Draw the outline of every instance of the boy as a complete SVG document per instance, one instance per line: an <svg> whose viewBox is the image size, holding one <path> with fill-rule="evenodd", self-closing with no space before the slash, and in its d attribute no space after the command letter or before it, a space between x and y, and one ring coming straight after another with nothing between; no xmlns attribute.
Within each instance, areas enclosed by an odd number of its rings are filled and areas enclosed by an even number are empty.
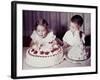
<svg viewBox="0 0 100 80"><path fill-rule="evenodd" d="M80 30L81 25L82 27L83 22L83 18L79 15L74 15L71 19L69 30L66 32L63 38L64 46L65 50L67 47L67 50L69 46L69 48L67 56L69 59L76 60L82 60L86 59L86 54L85 54L83 45L85 42L84 37L85 39L85 36L83 32L81 31Z"/></svg>

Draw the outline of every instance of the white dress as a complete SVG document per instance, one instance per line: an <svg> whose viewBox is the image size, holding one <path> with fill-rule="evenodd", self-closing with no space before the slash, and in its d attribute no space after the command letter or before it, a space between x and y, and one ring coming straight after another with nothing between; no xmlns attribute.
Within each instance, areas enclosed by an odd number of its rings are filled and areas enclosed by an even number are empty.
<svg viewBox="0 0 100 80"><path fill-rule="evenodd" d="M43 38L39 37L39 36L36 31L33 31L32 35L30 36L33 42L39 44L44 44L52 41L56 39L56 36L52 33L54 32L49 32L45 38Z"/></svg>
<svg viewBox="0 0 100 80"><path fill-rule="evenodd" d="M70 31L72 30L70 30L66 32L63 38L63 41L67 43L71 46L70 50L68 52L67 56L69 59L76 60L83 60L87 59L87 55L84 48L83 43L85 43L85 39L84 41L85 36L86 35L82 34L82 38L81 39L78 31L76 31L73 36L73 33Z"/></svg>

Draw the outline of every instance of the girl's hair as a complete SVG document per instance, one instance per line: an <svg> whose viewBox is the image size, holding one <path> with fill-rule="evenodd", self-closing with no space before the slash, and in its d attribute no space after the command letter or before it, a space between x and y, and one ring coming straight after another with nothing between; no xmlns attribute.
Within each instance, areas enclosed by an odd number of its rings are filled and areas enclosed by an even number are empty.
<svg viewBox="0 0 100 80"><path fill-rule="evenodd" d="M36 23L35 27L36 26L35 30L39 24L40 25L41 25L47 29L48 23L45 19L39 19Z"/></svg>
<svg viewBox="0 0 100 80"><path fill-rule="evenodd" d="M79 15L75 15L71 18L71 22L75 23L79 25L81 27L83 23L84 22L82 17Z"/></svg>

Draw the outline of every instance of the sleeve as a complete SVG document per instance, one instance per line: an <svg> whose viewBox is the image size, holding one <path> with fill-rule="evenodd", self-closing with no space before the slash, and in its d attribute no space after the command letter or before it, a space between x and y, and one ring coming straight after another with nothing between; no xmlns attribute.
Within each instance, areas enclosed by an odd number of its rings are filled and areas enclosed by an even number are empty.
<svg viewBox="0 0 100 80"><path fill-rule="evenodd" d="M66 32L63 38L63 41L66 42L67 42L67 32Z"/></svg>
<svg viewBox="0 0 100 80"><path fill-rule="evenodd" d="M50 40L55 40L56 38L56 34L55 36L53 32L50 32L49 37L50 35Z"/></svg>
<svg viewBox="0 0 100 80"><path fill-rule="evenodd" d="M85 34L83 32L82 37L82 41L84 45L85 43Z"/></svg>
<svg viewBox="0 0 100 80"><path fill-rule="evenodd" d="M73 44L73 40L71 36L72 36L70 32L71 31L67 31L64 36L63 38L63 42L66 42L67 44L72 46Z"/></svg>
<svg viewBox="0 0 100 80"><path fill-rule="evenodd" d="M37 40L40 40L38 39L37 38L37 34L36 31L33 31L33 32L30 37L31 37L32 41L32 43L37 43Z"/></svg>
<svg viewBox="0 0 100 80"><path fill-rule="evenodd" d="M53 32L49 32L45 40L47 41L45 42L51 42L56 39L56 35L53 34Z"/></svg>
<svg viewBox="0 0 100 80"><path fill-rule="evenodd" d="M30 37L33 41L34 40L36 36L36 33L37 32L33 31Z"/></svg>

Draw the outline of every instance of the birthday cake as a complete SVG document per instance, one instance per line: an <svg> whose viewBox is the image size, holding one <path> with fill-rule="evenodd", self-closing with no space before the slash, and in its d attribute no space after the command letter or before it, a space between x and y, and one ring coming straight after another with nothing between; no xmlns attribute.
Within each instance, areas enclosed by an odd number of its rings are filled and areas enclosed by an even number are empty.
<svg viewBox="0 0 100 80"><path fill-rule="evenodd" d="M33 67L48 67L53 66L62 62L63 60L63 51L62 47L58 44L56 44L58 43L54 44L51 42L48 43L44 45L43 44L39 45L34 45L27 50L26 55L26 59L25 59L27 64Z"/></svg>

